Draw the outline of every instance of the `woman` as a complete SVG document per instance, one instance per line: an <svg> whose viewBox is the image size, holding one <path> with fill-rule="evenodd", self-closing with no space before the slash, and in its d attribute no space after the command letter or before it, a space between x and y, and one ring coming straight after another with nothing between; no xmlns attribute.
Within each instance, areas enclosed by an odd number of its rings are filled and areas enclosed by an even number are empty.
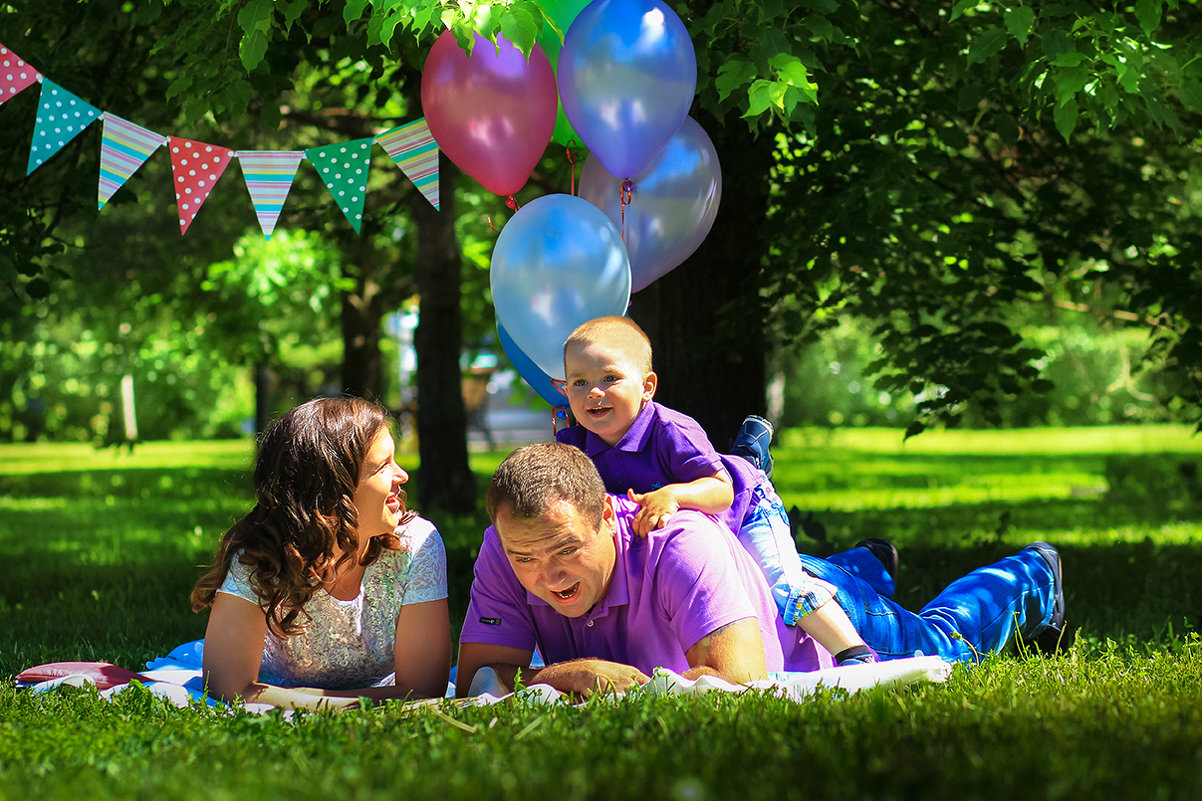
<svg viewBox="0 0 1202 801"><path fill-rule="evenodd" d="M409 477L395 462L395 445L382 408L357 398L320 398L298 406L273 423L261 438L254 476L257 504L224 535L213 566L198 582L191 595L194 610L211 607L203 657L203 673L210 696L299 708L353 706L361 695L372 699L438 697L446 693L450 662L450 629L447 602L445 550L436 529L427 521L406 510L402 486Z"/></svg>

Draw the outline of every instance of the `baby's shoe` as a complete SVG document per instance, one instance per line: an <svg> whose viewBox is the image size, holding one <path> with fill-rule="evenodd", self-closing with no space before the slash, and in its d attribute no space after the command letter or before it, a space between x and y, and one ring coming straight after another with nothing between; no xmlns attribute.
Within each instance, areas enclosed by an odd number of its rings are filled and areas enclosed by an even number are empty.
<svg viewBox="0 0 1202 801"><path fill-rule="evenodd" d="M760 469L770 478L773 470L773 459L770 452L770 445L774 432L772 424L764 418L756 415L749 415L745 419L732 445L731 452L744 458Z"/></svg>

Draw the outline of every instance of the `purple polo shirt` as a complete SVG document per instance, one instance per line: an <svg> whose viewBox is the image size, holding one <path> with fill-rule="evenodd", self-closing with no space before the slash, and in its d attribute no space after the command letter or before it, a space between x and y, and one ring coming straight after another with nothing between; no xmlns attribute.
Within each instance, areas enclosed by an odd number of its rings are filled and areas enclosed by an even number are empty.
<svg viewBox="0 0 1202 801"><path fill-rule="evenodd" d="M724 468L731 477L734 495L731 508L716 516L736 534L753 507L752 491L767 478L742 457L719 455L698 422L686 415L652 401L646 404L622 439L611 447L595 434L578 424L557 433L557 441L578 447L594 462L609 493L624 495L628 489L644 493L671 483L685 483L714 474Z"/></svg>
<svg viewBox="0 0 1202 801"><path fill-rule="evenodd" d="M568 618L520 586L493 527L487 528L476 564L469 605L459 641L505 646L532 652L536 646L548 664L579 658L597 658L634 666L648 675L659 665L679 673L688 669L685 652L702 638L728 624L748 618L758 619L769 671L809 671L831 666L834 659L801 629L784 626L761 572L731 533L709 516L683 509L665 526L643 539L631 533L629 523L638 507L623 498L614 496L618 522L615 566L608 592L585 616Z"/></svg>

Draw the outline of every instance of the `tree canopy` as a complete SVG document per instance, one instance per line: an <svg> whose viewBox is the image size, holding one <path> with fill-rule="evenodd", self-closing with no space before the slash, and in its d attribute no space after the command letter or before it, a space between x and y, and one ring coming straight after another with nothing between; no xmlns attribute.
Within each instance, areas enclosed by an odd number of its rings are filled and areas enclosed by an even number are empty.
<svg viewBox="0 0 1202 801"><path fill-rule="evenodd" d="M713 231L692 259L636 297L632 312L653 333L669 399L713 426L736 424L740 414L763 407L764 356L783 342L812 340L845 316L871 321L880 347L875 369L882 386L917 398L912 433L933 422L954 422L971 406L994 422L1006 422L1006 400L1045 388L1037 350L1015 329L1015 309L1035 304L1088 309L1112 324L1147 329L1149 366L1164 373L1169 404L1183 417L1197 420L1202 378L1202 288L1192 274L1199 248L1194 201L1202 92L1202 14L1193 0L1139 0L1102 7L1082 2L874 2L724 0L672 4L687 25L699 60L695 111L720 152L728 190ZM475 30L531 48L555 0L491 3L430 0L286 0L130 0L114 15L112 3L86 3L73 28L51 21L51 9L7 7L0 31L38 37L55 25L56 49L80 76L90 66L149 52L145 67L124 73L123 96L134 94L148 124L161 115L220 124L251 111L260 130L273 132L292 111L291 122L386 116L412 104L422 56L436 33L449 26L467 48ZM17 192L7 196L3 264L10 309L52 292L55 274L45 256L57 250L52 223L82 213ZM280 102L322 75L344 88L338 104L323 109L317 94L299 111ZM148 35L154 41L114 53L107 42Z"/></svg>

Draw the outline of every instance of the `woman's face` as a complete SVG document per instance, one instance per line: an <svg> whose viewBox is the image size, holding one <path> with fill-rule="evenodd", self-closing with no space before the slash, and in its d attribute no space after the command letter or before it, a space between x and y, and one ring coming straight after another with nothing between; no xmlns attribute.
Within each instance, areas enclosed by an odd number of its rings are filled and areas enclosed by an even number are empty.
<svg viewBox="0 0 1202 801"><path fill-rule="evenodd" d="M395 442L386 428L380 432L371 443L360 471L360 480L352 498L359 520L358 540L362 546L373 536L393 532L400 521L403 504L400 495L401 487L408 479L408 475L395 461Z"/></svg>

